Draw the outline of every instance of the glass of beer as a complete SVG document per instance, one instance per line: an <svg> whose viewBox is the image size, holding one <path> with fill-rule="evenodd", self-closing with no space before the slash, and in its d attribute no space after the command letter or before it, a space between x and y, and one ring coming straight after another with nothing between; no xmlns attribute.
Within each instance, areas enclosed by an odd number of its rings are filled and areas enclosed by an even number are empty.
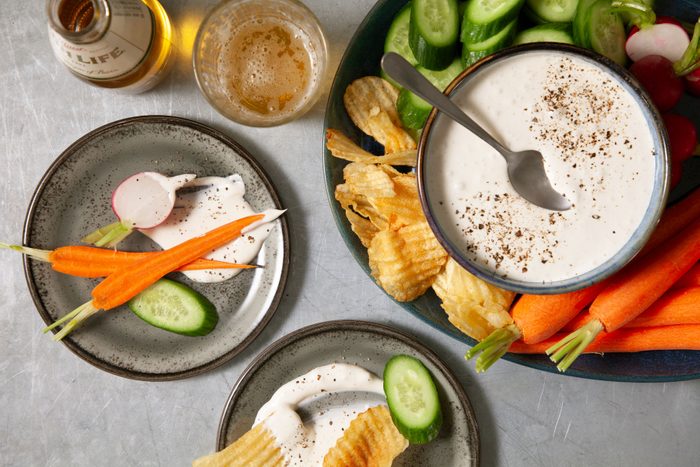
<svg viewBox="0 0 700 467"><path fill-rule="evenodd" d="M193 55L195 75L201 91L212 106L229 119L245 125L260 127L279 125L300 117L312 107L321 94L327 59L327 45L318 20L304 4L295 0L228 0L217 5L204 20L200 27L195 41Z"/></svg>

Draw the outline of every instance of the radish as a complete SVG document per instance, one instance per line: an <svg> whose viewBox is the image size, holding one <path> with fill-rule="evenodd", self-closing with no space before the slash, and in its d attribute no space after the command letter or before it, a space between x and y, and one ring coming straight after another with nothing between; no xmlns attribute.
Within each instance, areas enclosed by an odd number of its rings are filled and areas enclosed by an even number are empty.
<svg viewBox="0 0 700 467"><path fill-rule="evenodd" d="M700 97L700 69L696 69L696 70L686 75L685 74L686 87L688 92L696 96Z"/></svg>
<svg viewBox="0 0 700 467"><path fill-rule="evenodd" d="M672 163L680 165L684 161L692 156L698 142L696 129L694 123L689 119L683 116L671 113L667 113L663 117L669 137L671 151Z"/></svg>
<svg viewBox="0 0 700 467"><path fill-rule="evenodd" d="M679 21L670 17L657 17L651 7L641 0L617 0L612 3L614 11L627 14L630 18L630 22L635 26L630 30L625 46L626 52L630 59L635 62L649 55L660 55L673 62L679 60L688 46L690 41L688 35Z"/></svg>
<svg viewBox="0 0 700 467"><path fill-rule="evenodd" d="M186 174L173 177L168 177L155 172L142 172L131 176L120 183L112 194L112 208L119 221L94 231L81 240L99 246L114 247L136 228L142 229L156 227L167 219L173 209L176 197L176 191L194 179L197 175L191 174Z"/></svg>
<svg viewBox="0 0 700 467"><path fill-rule="evenodd" d="M677 76L674 70L674 66L672 62L666 58L659 55L649 55L630 65L630 70L649 94L654 104L663 112L667 111L674 107L682 97L684 86L682 79Z"/></svg>
<svg viewBox="0 0 700 467"><path fill-rule="evenodd" d="M693 36L689 45L680 60L674 63L674 71L679 76L685 76L685 80L689 92L694 95L700 96L700 17L695 26Z"/></svg>

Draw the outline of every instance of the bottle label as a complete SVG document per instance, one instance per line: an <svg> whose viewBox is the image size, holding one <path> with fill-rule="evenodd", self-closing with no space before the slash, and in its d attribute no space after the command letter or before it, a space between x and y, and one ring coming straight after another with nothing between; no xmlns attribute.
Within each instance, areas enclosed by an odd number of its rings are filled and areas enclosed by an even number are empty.
<svg viewBox="0 0 700 467"><path fill-rule="evenodd" d="M152 43L154 28L152 14L146 5L140 0L109 0L110 22L107 32L97 41L87 44L76 44L69 42L49 26L49 38L55 54L66 66L79 75L95 80L104 79L112 79L127 74L136 68L146 56Z"/></svg>

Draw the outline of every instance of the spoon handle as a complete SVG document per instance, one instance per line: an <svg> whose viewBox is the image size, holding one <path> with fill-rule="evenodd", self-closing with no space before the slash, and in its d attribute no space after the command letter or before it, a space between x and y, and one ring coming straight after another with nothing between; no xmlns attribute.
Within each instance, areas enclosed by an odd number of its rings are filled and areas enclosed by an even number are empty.
<svg viewBox="0 0 700 467"><path fill-rule="evenodd" d="M455 121L469 130L490 145L505 157L511 152L504 147L485 130L467 115L445 95L433 85L408 62L398 54L390 52L382 56L381 66L388 76L410 91L422 98Z"/></svg>

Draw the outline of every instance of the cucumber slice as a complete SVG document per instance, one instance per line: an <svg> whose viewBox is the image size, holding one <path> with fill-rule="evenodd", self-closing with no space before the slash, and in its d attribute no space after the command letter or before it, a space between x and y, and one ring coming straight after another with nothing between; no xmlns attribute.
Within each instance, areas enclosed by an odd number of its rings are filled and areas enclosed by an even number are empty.
<svg viewBox="0 0 700 467"><path fill-rule="evenodd" d="M545 23L520 32L516 36L513 43L514 45L537 42L554 42L570 44L574 44L574 42L570 32L571 27L571 23Z"/></svg>
<svg viewBox="0 0 700 467"><path fill-rule="evenodd" d="M590 8L589 26L589 33L591 48L597 52L609 58L624 67L627 61L627 57L625 48L626 38L625 26L621 16L611 9L611 0L599 0Z"/></svg>
<svg viewBox="0 0 700 467"><path fill-rule="evenodd" d="M578 0L526 0L527 6L539 17L548 22L570 22L573 20L577 10Z"/></svg>
<svg viewBox="0 0 700 467"><path fill-rule="evenodd" d="M408 39L411 14L410 2L399 12L390 25L385 41L384 48L384 53L393 52L399 54L415 67L418 62L410 48Z"/></svg>
<svg viewBox="0 0 700 467"><path fill-rule="evenodd" d="M526 4L525 4L522 10L522 15L531 22L537 25L549 22L540 17Z"/></svg>
<svg viewBox="0 0 700 467"><path fill-rule="evenodd" d="M591 48L590 31L588 26L589 24L591 8L597 0L579 0L579 1L573 23L573 34L574 42L578 45L585 48Z"/></svg>
<svg viewBox="0 0 700 467"><path fill-rule="evenodd" d="M419 359L405 355L398 355L391 358L387 363L384 370L384 390L393 421L400 433L412 444L424 444L430 442L438 435L442 422L442 415L439 398L435 384L428 370Z"/></svg>
<svg viewBox="0 0 700 467"><path fill-rule="evenodd" d="M161 279L128 302L128 306L139 318L156 327L175 333L190 336L204 336L214 329L218 321L218 315L215 307L206 297L184 285L168 279Z"/></svg>
<svg viewBox="0 0 700 467"><path fill-rule="evenodd" d="M423 128L430 112L432 110L432 106L421 98L412 93L406 89L402 89L397 100L397 109L402 123L406 128L417 129ZM417 67L417 70L429 80L437 89L444 90L463 70L461 60L457 57L446 69L439 71L429 70L423 67Z"/></svg>
<svg viewBox="0 0 700 467"><path fill-rule="evenodd" d="M515 34L517 25L517 19L515 19L502 30L495 35L482 42L473 44L467 43L463 43L462 58L462 65L466 68L470 66L483 58L496 52L510 45Z"/></svg>
<svg viewBox="0 0 700 467"><path fill-rule="evenodd" d="M518 15L523 5L525 0L471 0L467 5L462 22L461 31L461 41L464 43L479 43L497 34L509 25Z"/></svg>
<svg viewBox="0 0 700 467"><path fill-rule="evenodd" d="M456 46L459 34L459 25L458 6L456 0L413 0L411 8L411 14L409 32L409 45L415 57L420 65L431 70L440 70L450 65L455 55Z"/></svg>

